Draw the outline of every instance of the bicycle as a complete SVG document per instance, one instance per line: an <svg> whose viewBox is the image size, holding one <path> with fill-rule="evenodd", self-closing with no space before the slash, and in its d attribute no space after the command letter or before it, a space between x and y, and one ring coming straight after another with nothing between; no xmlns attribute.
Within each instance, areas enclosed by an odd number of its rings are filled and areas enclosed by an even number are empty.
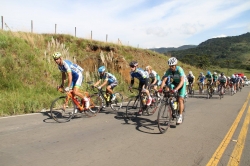
<svg viewBox="0 0 250 166"><path fill-rule="evenodd" d="M125 115L127 119L131 119L137 117L138 113L138 111L142 112L142 115L147 114L145 115L149 115L147 116L154 114L159 105L160 101L158 101L158 97L154 96L152 96L152 101L151 105L147 106L146 101L147 103L148 98L146 93L141 91L141 89L135 88L131 88L139 91L137 95L132 97L129 101L126 107L126 115ZM132 92L134 91L130 90L131 93L134 93Z"/></svg>
<svg viewBox="0 0 250 166"><path fill-rule="evenodd" d="M224 84L222 84L220 83L218 87L219 95L219 97L220 99L224 97L225 90L224 89Z"/></svg>
<svg viewBox="0 0 250 166"><path fill-rule="evenodd" d="M202 94L203 92L203 83L199 82L198 81L199 94Z"/></svg>
<svg viewBox="0 0 250 166"><path fill-rule="evenodd" d="M213 91L214 93L213 87L211 83L207 83L207 99L212 98L212 97Z"/></svg>
<svg viewBox="0 0 250 166"><path fill-rule="evenodd" d="M87 116L92 117L96 115L96 113L100 111L101 107L100 108L101 103L101 99L100 101L97 97L96 99L96 95L89 95L89 93L88 92L84 92L86 96L90 99L90 104L89 108L85 108L85 102L80 100L80 97L74 95L72 90L68 91L70 92L65 92L64 89L60 88L57 90L63 93L66 93L66 96L62 96L55 99L52 103L50 108L51 116L54 120L60 123L67 122L71 120L77 113L85 113Z"/></svg>
<svg viewBox="0 0 250 166"><path fill-rule="evenodd" d="M164 91L164 97L162 100L162 102L158 112L157 120L158 126L160 133L165 133L169 127L172 121L174 120L176 121L176 125L178 124L177 121L180 115L179 104L178 100L179 96L179 94L178 92L174 93L169 93L171 92ZM183 101L184 107L184 109L182 113L182 118L184 122L185 105Z"/></svg>
<svg viewBox="0 0 250 166"><path fill-rule="evenodd" d="M95 89L97 89L97 93L94 93L98 95L96 96L99 96L102 101L102 103L101 107L103 108L108 107L110 106L113 111L119 111L120 108L121 110L123 103L123 98L122 94L118 93L120 92L115 92L114 94L115 98L111 100L110 99L110 93L106 94L106 91L102 90L103 89L98 89L96 86Z"/></svg>
<svg viewBox="0 0 250 166"><path fill-rule="evenodd" d="M188 89L188 95L189 93L191 98L192 97L194 96L194 90L192 85L194 84L190 83L189 82Z"/></svg>

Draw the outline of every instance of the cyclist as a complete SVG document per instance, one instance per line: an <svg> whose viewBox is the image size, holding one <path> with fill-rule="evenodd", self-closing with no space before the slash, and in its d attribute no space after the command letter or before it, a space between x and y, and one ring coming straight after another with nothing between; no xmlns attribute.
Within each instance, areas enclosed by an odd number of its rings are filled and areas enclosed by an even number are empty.
<svg viewBox="0 0 250 166"><path fill-rule="evenodd" d="M227 78L224 74L223 71L218 79L218 81L222 88L223 85L223 87L226 88L227 82ZM220 90L218 86L218 88L218 93ZM223 94L224 93L225 95L225 89L224 90Z"/></svg>
<svg viewBox="0 0 250 166"><path fill-rule="evenodd" d="M214 72L212 76L213 76L213 87L215 87L216 89L217 85L218 77L217 72Z"/></svg>
<svg viewBox="0 0 250 166"><path fill-rule="evenodd" d="M93 86L95 86L95 87L100 84L103 79L105 81L99 86L96 88L101 89L103 86L107 85L106 88L106 93L105 97L107 97L109 93L111 97L110 100L114 100L115 99L115 95L113 94L113 90L118 84L116 77L112 74L108 72L105 72L106 69L105 66L100 66L98 70L100 78Z"/></svg>
<svg viewBox="0 0 250 166"><path fill-rule="evenodd" d="M234 91L235 94L236 92L236 79L234 74L232 74L230 81L232 84Z"/></svg>
<svg viewBox="0 0 250 166"><path fill-rule="evenodd" d="M145 70L147 73L148 71L149 77L150 80L151 78L151 85L149 86L153 86L153 87L156 92L158 92L157 87L158 86L161 84L161 79L159 75L158 75L156 71L153 70L151 66L147 66ZM159 94L157 93L158 98L159 96Z"/></svg>
<svg viewBox="0 0 250 166"><path fill-rule="evenodd" d="M162 92L162 88L163 88L166 82L165 83L167 77L170 76L173 80L169 86L168 85L167 90L171 89L172 92L177 92L177 90L179 94L179 98L178 100L180 108L180 115L177 121L178 124L182 123L182 113L184 109L184 98L186 90L186 83L184 80L185 74L183 69L179 66L177 66L177 62L178 62L176 58L175 57L171 57L168 61L169 68L164 75L165 79L163 79L161 86L159 90L159 92Z"/></svg>
<svg viewBox="0 0 250 166"><path fill-rule="evenodd" d="M62 73L62 81L60 87L63 88L65 83L66 77L68 78L68 84L66 88L65 89L66 92L73 91L73 94L80 97L82 100L81 99L82 104L84 101L86 110L89 106L89 98L86 96L85 96L79 92L79 87L80 89L83 80L83 76L82 74L83 70L79 65L75 64L68 60L63 60L62 55L60 52L55 52L52 56L54 60L58 66L59 69ZM67 77L66 74L66 72L67 73Z"/></svg>
<svg viewBox="0 0 250 166"><path fill-rule="evenodd" d="M200 87L200 83L202 88L201 91L199 93L200 95L202 91L203 92L204 87L205 77L203 73L201 71L200 74L197 80L199 80L198 84Z"/></svg>
<svg viewBox="0 0 250 166"><path fill-rule="evenodd" d="M139 87L138 87L141 91L146 93L148 97L147 103L148 107L151 103L152 101L152 99L148 90L149 78L149 76L147 72L140 68L138 68L138 62L134 61L131 61L129 65L131 69L130 76L131 74L131 82L129 88L130 89L131 89L134 83L134 78L137 78L139 81ZM139 110L138 114L142 114L142 110Z"/></svg>
<svg viewBox="0 0 250 166"><path fill-rule="evenodd" d="M239 84L240 80L238 74L235 75L236 81L236 91L240 90L239 89Z"/></svg>
<svg viewBox="0 0 250 166"><path fill-rule="evenodd" d="M213 77L210 71L207 71L207 75L205 77L207 78L205 78L207 86L208 85L212 85L213 83ZM212 87L212 94L214 90L213 89Z"/></svg>
<svg viewBox="0 0 250 166"><path fill-rule="evenodd" d="M193 90L193 85L195 82L195 77L192 72L193 71L189 71L189 74L187 75L188 83L188 85L189 83ZM188 93L191 94L191 92Z"/></svg>

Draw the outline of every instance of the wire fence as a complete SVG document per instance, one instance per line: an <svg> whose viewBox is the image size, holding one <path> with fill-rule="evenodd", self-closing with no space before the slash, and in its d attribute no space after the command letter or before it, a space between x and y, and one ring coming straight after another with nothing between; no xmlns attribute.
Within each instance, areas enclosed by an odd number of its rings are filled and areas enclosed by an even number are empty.
<svg viewBox="0 0 250 166"><path fill-rule="evenodd" d="M92 29L89 33L85 34L87 33L84 34L82 30L84 28L80 27L78 29L75 25L75 27L69 27L72 25L67 25L64 30L61 29L58 24L51 25L45 20L38 22L36 22L32 20L31 19L29 23L27 20L23 19L7 18L6 20L2 15L1 18L1 29L3 30L16 31L21 31L33 33L38 33L61 34L68 34L76 37L88 39L93 40L98 40L98 41L114 43L120 45L125 45L129 46L129 40L127 44L123 43L118 37L117 41L108 41L108 34L106 34L104 40L99 38L100 39L93 39L93 34ZM137 48L139 48L139 44L138 43Z"/></svg>

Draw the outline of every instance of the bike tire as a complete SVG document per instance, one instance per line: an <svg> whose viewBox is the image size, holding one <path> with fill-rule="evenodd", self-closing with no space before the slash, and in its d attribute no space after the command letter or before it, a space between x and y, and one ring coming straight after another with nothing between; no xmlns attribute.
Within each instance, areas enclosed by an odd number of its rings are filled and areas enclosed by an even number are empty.
<svg viewBox="0 0 250 166"><path fill-rule="evenodd" d="M166 102L162 103L159 109L157 118L158 128L160 132L161 134L162 132L162 134L166 132L170 125L171 119L171 114L169 108L169 104L168 106L167 100Z"/></svg>
<svg viewBox="0 0 250 166"><path fill-rule="evenodd" d="M96 116L99 113L103 106L103 103L101 97L97 94L94 94L90 95L90 105L88 109L86 111L85 109L85 114L90 117Z"/></svg>
<svg viewBox="0 0 250 166"><path fill-rule="evenodd" d="M153 92L150 92L152 99L152 101L150 105L146 107L146 109L145 113L148 115L153 115L155 113L161 102L161 101L160 97L157 96L154 90L151 91Z"/></svg>
<svg viewBox="0 0 250 166"><path fill-rule="evenodd" d="M140 101L138 97L136 96L134 97L132 97L129 101L126 107L126 115L125 113L126 118L131 119L136 117L140 107Z"/></svg>
<svg viewBox="0 0 250 166"><path fill-rule="evenodd" d="M113 95L115 95L115 100L111 101L111 109L115 111L118 111L122 108L123 104L123 98L122 94L121 94L117 92Z"/></svg>
<svg viewBox="0 0 250 166"><path fill-rule="evenodd" d="M65 105L67 96L61 96L53 101L50 108L51 116L53 119L59 123L62 123L70 121L70 118L71 120L73 116L74 117L75 112L77 112L78 111L75 105L70 97L68 100L67 106L66 103Z"/></svg>

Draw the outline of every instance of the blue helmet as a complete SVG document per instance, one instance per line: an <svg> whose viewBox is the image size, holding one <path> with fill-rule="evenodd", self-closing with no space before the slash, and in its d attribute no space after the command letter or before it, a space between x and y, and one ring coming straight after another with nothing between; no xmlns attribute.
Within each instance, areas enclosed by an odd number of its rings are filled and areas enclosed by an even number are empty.
<svg viewBox="0 0 250 166"><path fill-rule="evenodd" d="M211 72L209 71L206 72L208 73L206 74L211 75Z"/></svg>
<svg viewBox="0 0 250 166"><path fill-rule="evenodd" d="M101 73L105 71L105 66L101 66L98 70L99 73Z"/></svg>

